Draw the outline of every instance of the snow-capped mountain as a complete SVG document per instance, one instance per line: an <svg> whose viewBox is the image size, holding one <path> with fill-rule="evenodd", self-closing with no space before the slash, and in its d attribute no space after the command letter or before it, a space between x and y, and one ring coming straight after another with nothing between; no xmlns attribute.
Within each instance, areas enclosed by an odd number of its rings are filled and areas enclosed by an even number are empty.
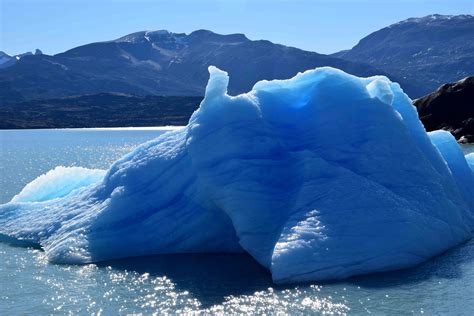
<svg viewBox="0 0 474 316"><path fill-rule="evenodd" d="M337 53L333 56L353 61L366 62L393 75L404 79L420 89L411 95L417 97L429 93L444 83L455 81L474 74L474 15L440 15L436 14L418 18L411 18L391 25L373 33L364 38L350 50Z"/></svg>

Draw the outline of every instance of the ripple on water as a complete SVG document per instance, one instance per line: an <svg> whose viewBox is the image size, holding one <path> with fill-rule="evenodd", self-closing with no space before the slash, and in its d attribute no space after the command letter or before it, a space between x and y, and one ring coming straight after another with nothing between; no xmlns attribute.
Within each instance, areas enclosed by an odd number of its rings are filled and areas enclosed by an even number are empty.
<svg viewBox="0 0 474 316"><path fill-rule="evenodd" d="M91 264L83 266L57 265L48 264L44 253L39 250L11 247L0 243L0 254L4 263L0 271L2 281L5 277L16 282L1 285L6 287L0 297L0 309L8 313L86 313L90 314L169 313L223 313L227 314L244 313L256 314L271 313L322 313L345 314L349 309L342 298L337 299L321 294L321 286L312 285L302 288L274 288L267 273L261 273L260 269L248 256L224 256L221 261L215 254L209 258L205 256L178 256L168 261L167 256L147 257L151 272L141 272L146 266L142 264L136 272L123 267L132 267L140 258L117 261L107 265L99 265ZM219 264L228 264L233 261L244 266L243 274L231 264L224 272L229 278L206 276L194 277L195 270L188 273L183 269L192 267L181 264L173 271L176 262L184 260L188 257L199 273L203 273L210 260L215 261ZM219 278L224 288L228 282L235 282L240 276L246 283L250 277L256 279L256 283L247 287L241 284L236 285L237 290L219 289ZM216 265L212 265L206 273L211 274ZM166 275L172 275L176 281ZM203 280L209 280L207 286ZM164 271L160 276L159 270Z"/></svg>
<svg viewBox="0 0 474 316"><path fill-rule="evenodd" d="M157 313L224 314L257 314L270 313L293 314L345 313L404 314L414 313L470 315L474 314L474 241L465 244L417 268L404 271L356 278L336 283L278 286L273 284L267 272L247 256L159 256L124 260L97 265L73 266L48 264L46 257L40 250L15 247L0 242L0 315L21 314L41 315L46 314L96 314L109 315L138 313L149 314ZM0 159L0 202L6 202L26 184L37 176L58 165L105 168L116 159L139 144L157 136L157 131L138 132L128 131L117 132L103 131L0 131L0 141L2 148ZM465 153L474 151L474 146L463 148Z"/></svg>

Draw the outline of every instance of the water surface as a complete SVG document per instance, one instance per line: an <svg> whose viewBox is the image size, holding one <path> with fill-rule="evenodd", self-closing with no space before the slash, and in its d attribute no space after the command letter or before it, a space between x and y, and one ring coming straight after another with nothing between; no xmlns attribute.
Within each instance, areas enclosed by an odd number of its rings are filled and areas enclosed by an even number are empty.
<svg viewBox="0 0 474 316"><path fill-rule="evenodd" d="M474 242L470 241L418 267L403 271L365 276L339 282L278 286L272 283L269 273L247 255L164 255L136 258L79 266L48 264L41 249L23 248L14 241L4 239L0 244L0 315L17 314L94 314L111 315L137 313L215 312L236 313L304 313L393 314L443 314L472 315L474 311ZM163 132L154 130L80 130L0 131L0 204L9 201L25 184L58 165L104 168L139 144L156 137ZM465 153L474 152L474 146L463 146Z"/></svg>

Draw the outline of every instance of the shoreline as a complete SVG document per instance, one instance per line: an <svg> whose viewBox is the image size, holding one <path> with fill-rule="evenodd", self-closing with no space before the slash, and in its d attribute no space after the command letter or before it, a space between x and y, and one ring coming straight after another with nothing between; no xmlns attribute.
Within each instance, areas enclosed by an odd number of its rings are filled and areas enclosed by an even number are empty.
<svg viewBox="0 0 474 316"><path fill-rule="evenodd" d="M89 127L67 128L42 128L34 129L36 128L24 129L0 129L0 132L17 131L51 131L55 130L70 131L154 131L152 130L160 131L165 131L178 130L183 128L186 126L152 126L148 127Z"/></svg>

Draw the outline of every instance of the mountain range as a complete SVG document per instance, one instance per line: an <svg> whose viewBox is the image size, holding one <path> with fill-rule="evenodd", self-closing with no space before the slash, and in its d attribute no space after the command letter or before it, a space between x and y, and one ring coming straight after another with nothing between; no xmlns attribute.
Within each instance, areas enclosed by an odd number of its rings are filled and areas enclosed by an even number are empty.
<svg viewBox="0 0 474 316"><path fill-rule="evenodd" d="M137 95L190 96L202 96L208 76L206 67L213 65L228 71L231 78L228 92L235 94L250 90L256 81L264 79L279 79L293 77L297 72L321 66L333 66L358 76L382 74L399 83L412 98L419 97L435 89L443 83L458 80L474 73L474 17L470 15L450 16L433 15L425 17L409 19L384 28L365 37L353 49L329 55L325 55L277 44L264 40L251 40L242 34L221 35L205 30L199 30L188 34L165 31L143 31L130 34L115 40L88 44L52 56L39 53L11 56L0 54L0 89L0 104L9 104L37 99L61 98L69 96L102 93L121 93Z"/></svg>
<svg viewBox="0 0 474 316"><path fill-rule="evenodd" d="M212 64L228 71L231 76L229 92L234 94L247 91L260 79L290 78L298 72L321 66L332 66L360 76L368 76L384 72L368 65L272 43L264 40L252 41L242 34L221 35L205 30L199 30L189 34L175 33L163 31L149 32L144 31L131 34L115 40L84 45L53 56L43 55L26 56L11 66L0 70L0 99L4 103L87 94L107 92L148 95L202 96L208 78L207 67Z"/></svg>

